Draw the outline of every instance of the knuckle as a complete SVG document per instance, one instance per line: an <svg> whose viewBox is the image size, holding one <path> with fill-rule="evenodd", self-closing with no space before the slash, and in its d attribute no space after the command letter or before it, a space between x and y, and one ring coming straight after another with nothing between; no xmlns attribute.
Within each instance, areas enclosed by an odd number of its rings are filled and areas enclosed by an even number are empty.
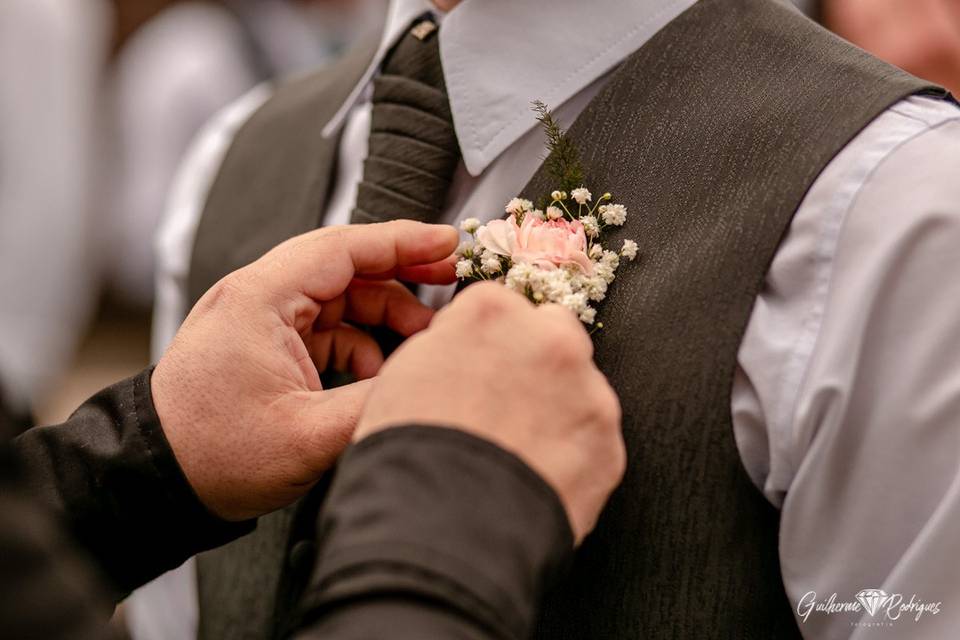
<svg viewBox="0 0 960 640"><path fill-rule="evenodd" d="M614 436L622 441L622 411L618 396L609 384L603 374L595 369L588 378L588 382L584 386L584 394L585 406L589 407L588 417L589 421L600 437L608 439Z"/></svg>
<svg viewBox="0 0 960 640"><path fill-rule="evenodd" d="M243 298L247 289L249 278L245 269L240 269L225 276L215 283L203 296L199 306L207 310L211 310L233 306L239 300Z"/></svg>
<svg viewBox="0 0 960 640"><path fill-rule="evenodd" d="M325 227L300 237L303 242L309 242L319 249L324 248L334 249L338 247L345 247L350 239L350 235L356 230L348 226L338 225L339 226Z"/></svg>
<svg viewBox="0 0 960 640"><path fill-rule="evenodd" d="M611 490L621 482L626 472L628 464L628 458L621 425L621 417L619 404L615 398L608 398L604 402L602 398L595 404L594 424L598 458L603 459L603 464L597 465L608 485Z"/></svg>
<svg viewBox="0 0 960 640"><path fill-rule="evenodd" d="M541 314L540 322L550 325L563 334L563 339L587 354L592 355L592 343L583 325L575 315L569 310L554 304L538 307L537 311Z"/></svg>
<svg viewBox="0 0 960 640"><path fill-rule="evenodd" d="M434 330L437 328L445 325L458 316L460 305L454 302L443 307L435 312L431 320L428 330Z"/></svg>
<svg viewBox="0 0 960 640"><path fill-rule="evenodd" d="M472 299L487 306L494 305L502 305L504 302L506 289L494 283L488 282L482 282L474 285L466 290L472 294Z"/></svg>
<svg viewBox="0 0 960 640"><path fill-rule="evenodd" d="M610 407L613 422L619 426L621 419L621 414L622 410L619 396L610 384L606 377L597 369L597 372L601 379L602 388L606 398L605 404Z"/></svg>
<svg viewBox="0 0 960 640"><path fill-rule="evenodd" d="M626 450L622 436L618 435L615 446L611 451L611 458L609 466L609 470L611 478L611 483L613 487L619 485L623 480L627 471L628 459Z"/></svg>
<svg viewBox="0 0 960 640"><path fill-rule="evenodd" d="M600 422L607 428L618 434L621 432L622 411L619 399L617 395L604 378L602 382L602 386L599 396L599 401L597 405L600 412Z"/></svg>
<svg viewBox="0 0 960 640"><path fill-rule="evenodd" d="M403 229L409 226L414 222L406 219L399 218L385 222L383 228L388 230L395 231Z"/></svg>
<svg viewBox="0 0 960 640"><path fill-rule="evenodd" d="M503 313L509 303L509 298L505 295L506 291L503 287L494 283L485 282L475 284L467 288L460 296L463 300L462 306L467 312L478 315L478 319L489 319Z"/></svg>
<svg viewBox="0 0 960 640"><path fill-rule="evenodd" d="M572 371L578 368L590 365L590 353L584 349L579 337L567 322L550 322L541 326L539 333L541 346L547 359L559 366Z"/></svg>

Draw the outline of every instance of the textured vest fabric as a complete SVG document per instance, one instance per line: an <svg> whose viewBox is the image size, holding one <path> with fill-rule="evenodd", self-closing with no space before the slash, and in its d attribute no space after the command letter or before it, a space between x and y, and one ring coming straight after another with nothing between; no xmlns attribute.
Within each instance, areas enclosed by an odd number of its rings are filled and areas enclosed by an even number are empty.
<svg viewBox="0 0 960 640"><path fill-rule="evenodd" d="M778 514L749 481L734 442L729 402L738 349L757 295L776 250L807 190L831 159L865 126L900 98L920 92L943 93L837 39L777 0L701 0L627 59L569 130L582 152L589 187L595 192L612 191L632 212L626 226L608 239L612 247L628 236L640 242L641 259L622 270L600 311L605 328L595 335L597 361L620 395L630 464L625 479L573 563L568 580L546 598L537 637L615 639L654 638L787 638L800 636L782 585L777 554ZM314 136L342 96L323 87L332 80L324 75L287 90L266 106L239 135L209 199L195 249L190 289L195 300L222 275L255 259L279 241L317 225L329 185L336 141L319 142ZM282 515L250 536L200 561L201 622L216 618L205 638L260 638L270 626L264 621L289 609L275 596L286 580L276 565L303 534ZM524 191L529 198L548 192L554 187L542 169ZM217 586L205 589L205 573Z"/></svg>

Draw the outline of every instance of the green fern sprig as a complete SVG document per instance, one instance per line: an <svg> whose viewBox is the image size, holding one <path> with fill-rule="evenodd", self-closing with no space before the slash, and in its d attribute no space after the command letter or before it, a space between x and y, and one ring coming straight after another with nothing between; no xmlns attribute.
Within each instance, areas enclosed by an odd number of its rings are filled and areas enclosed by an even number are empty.
<svg viewBox="0 0 960 640"><path fill-rule="evenodd" d="M532 109L537 115L537 119L541 124L547 139L548 156L545 160L546 168L555 180L560 190L569 192L579 187L583 186L585 178L578 148L568 137L546 105L541 100L537 100L532 103Z"/></svg>

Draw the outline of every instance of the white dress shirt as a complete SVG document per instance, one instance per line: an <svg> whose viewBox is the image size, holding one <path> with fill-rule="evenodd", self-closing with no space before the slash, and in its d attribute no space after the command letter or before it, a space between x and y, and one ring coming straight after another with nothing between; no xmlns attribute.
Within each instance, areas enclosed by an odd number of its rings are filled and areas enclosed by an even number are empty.
<svg viewBox="0 0 960 640"><path fill-rule="evenodd" d="M10 402L23 410L43 396L69 363L97 293L90 200L96 175L98 95L109 46L109 7L100 0L3 0L0 4L0 301L0 379Z"/></svg>
<svg viewBox="0 0 960 640"><path fill-rule="evenodd" d="M946 630L960 628L960 584L956 580L960 547L960 276L960 183L955 176L960 160L960 109L951 103L915 96L895 105L866 128L829 165L812 186L774 260L744 335L732 397L734 435L746 469L765 497L782 511L780 551L785 587L806 638L867 637L884 615L811 613L803 618L801 602L813 590L818 601L856 602L856 593L871 587L928 602L942 602L938 614L905 614L893 624L896 637L943 638ZM536 97L555 107L561 123L570 124L604 83L606 73L695 0L516 2L512 0L466 1L443 18L440 45L455 124L464 159L453 185L445 218L452 223L471 216L487 220L501 216L503 204L523 187L541 162L544 143L528 107ZM160 354L184 315L188 261L207 186L220 165L229 131L248 116L264 98L260 93L228 111L194 150L160 236L160 326L156 354ZM347 223L361 175L370 118L369 83L382 56L415 16L431 7L422 0L393 1L381 50L368 73L326 130L330 134L343 127L335 187L324 223ZM436 305L450 298L449 288L424 293ZM491 32L498 32L497 47L488 46Z"/></svg>

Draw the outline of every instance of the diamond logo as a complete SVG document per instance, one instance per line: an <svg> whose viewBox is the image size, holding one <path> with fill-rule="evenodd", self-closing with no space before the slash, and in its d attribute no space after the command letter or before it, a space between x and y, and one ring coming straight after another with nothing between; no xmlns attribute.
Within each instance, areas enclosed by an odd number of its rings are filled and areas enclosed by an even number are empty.
<svg viewBox="0 0 960 640"><path fill-rule="evenodd" d="M889 600L891 596L881 589L864 589L855 595L857 600L872 618L878 610Z"/></svg>

